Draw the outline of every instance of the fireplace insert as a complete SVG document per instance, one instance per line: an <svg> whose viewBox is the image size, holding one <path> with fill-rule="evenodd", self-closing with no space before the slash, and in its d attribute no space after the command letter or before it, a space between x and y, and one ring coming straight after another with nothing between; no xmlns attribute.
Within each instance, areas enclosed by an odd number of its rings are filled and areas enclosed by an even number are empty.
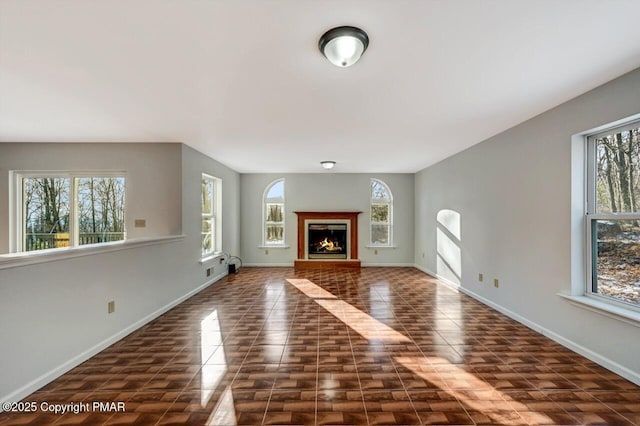
<svg viewBox="0 0 640 426"><path fill-rule="evenodd" d="M322 224L315 223L313 224L308 224L307 234L308 250L308 259L347 259L347 224L340 224L336 223Z"/></svg>

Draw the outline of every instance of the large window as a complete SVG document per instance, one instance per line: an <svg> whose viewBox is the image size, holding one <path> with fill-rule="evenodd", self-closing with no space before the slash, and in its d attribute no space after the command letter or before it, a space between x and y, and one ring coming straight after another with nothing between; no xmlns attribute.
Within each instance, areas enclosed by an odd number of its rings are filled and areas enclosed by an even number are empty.
<svg viewBox="0 0 640 426"><path fill-rule="evenodd" d="M125 239L125 178L121 176L75 174L71 173L40 174L36 173L16 173L16 215L18 222L16 237L15 251L30 251L111 242Z"/></svg>
<svg viewBox="0 0 640 426"><path fill-rule="evenodd" d="M589 280L587 292L592 295L598 296L636 308L640 307L640 121L628 125L619 127L588 137L587 188L587 232L589 244Z"/></svg>
<svg viewBox="0 0 640 426"><path fill-rule="evenodd" d="M263 244L266 246L271 245L276 246L285 244L285 183L284 179L278 179L267 186L263 196Z"/></svg>
<svg viewBox="0 0 640 426"><path fill-rule="evenodd" d="M202 193L202 221L201 236L202 256L203 258L211 255L216 252L221 251L221 181L222 180L202 173L202 185L201 189Z"/></svg>
<svg viewBox="0 0 640 426"><path fill-rule="evenodd" d="M392 236L392 220L393 200L391 192L387 185L380 180L375 179L371 179L371 199L370 203L371 245L387 246L391 246L393 241Z"/></svg>

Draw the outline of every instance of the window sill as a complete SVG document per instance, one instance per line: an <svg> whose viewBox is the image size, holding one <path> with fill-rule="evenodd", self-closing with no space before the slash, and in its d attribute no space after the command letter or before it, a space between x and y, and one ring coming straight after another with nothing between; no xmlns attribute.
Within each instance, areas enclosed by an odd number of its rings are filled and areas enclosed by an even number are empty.
<svg viewBox="0 0 640 426"><path fill-rule="evenodd" d="M5 254L0 255L0 270L36 264L56 261L73 258L100 254L110 252L124 250L146 246L168 243L182 240L185 237L182 235L169 236L132 239L107 243L96 244L74 247L49 249L45 250Z"/></svg>
<svg viewBox="0 0 640 426"><path fill-rule="evenodd" d="M637 327L640 327L640 312L618 306L586 296L574 296L559 293L558 296L564 298L575 306L592 311Z"/></svg>
<svg viewBox="0 0 640 426"><path fill-rule="evenodd" d="M270 248L279 249L287 249L291 247L288 245L259 245L258 248L261 249L272 249Z"/></svg>
<svg viewBox="0 0 640 426"><path fill-rule="evenodd" d="M199 262L201 265L212 261L216 259L220 258L224 259L226 253L222 252L216 252L212 254L200 259Z"/></svg>
<svg viewBox="0 0 640 426"><path fill-rule="evenodd" d="M396 245L379 245L372 244L364 246L369 249L376 249L385 248L392 249L396 249L399 247Z"/></svg>

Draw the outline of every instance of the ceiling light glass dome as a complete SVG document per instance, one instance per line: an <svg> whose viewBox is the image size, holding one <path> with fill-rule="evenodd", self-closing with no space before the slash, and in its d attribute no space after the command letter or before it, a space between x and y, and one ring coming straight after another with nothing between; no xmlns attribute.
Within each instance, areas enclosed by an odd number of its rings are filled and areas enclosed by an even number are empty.
<svg viewBox="0 0 640 426"><path fill-rule="evenodd" d="M362 30L358 28L350 26L343 26L334 28L328 31L320 38L319 45L320 50L323 54L330 62L339 67L347 67L356 63L367 48L369 43L369 39L366 33Z"/></svg>

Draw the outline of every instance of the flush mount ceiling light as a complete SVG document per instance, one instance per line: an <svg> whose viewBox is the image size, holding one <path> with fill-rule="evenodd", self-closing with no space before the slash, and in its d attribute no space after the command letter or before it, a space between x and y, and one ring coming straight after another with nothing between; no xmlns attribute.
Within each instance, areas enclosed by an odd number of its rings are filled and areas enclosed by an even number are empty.
<svg viewBox="0 0 640 426"><path fill-rule="evenodd" d="M367 48L369 43L369 39L366 33L361 29L351 26L340 26L332 29L323 34L319 41L319 49L328 60L335 65L341 67L347 67L356 63Z"/></svg>
<svg viewBox="0 0 640 426"><path fill-rule="evenodd" d="M331 169L335 166L336 162L334 161L323 161L320 163L324 169Z"/></svg>

